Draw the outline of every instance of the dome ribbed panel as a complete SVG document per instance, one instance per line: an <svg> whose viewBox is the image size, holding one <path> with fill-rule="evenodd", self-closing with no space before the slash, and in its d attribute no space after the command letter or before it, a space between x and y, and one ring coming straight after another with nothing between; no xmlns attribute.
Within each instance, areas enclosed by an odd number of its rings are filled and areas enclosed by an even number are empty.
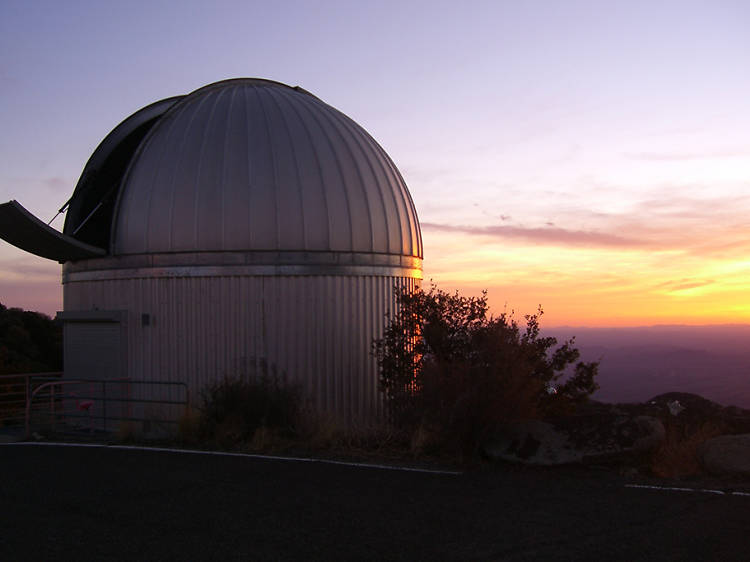
<svg viewBox="0 0 750 562"><path fill-rule="evenodd" d="M362 160L361 150L340 125L337 111L311 97L300 101L305 104L315 104L316 107L310 107L308 112L316 117L323 138L327 139L327 143L330 147L336 162L336 166L341 176L341 187L346 203L351 232L351 247L366 249L357 251L366 251L390 253L385 246L375 244L373 238L373 220L368 199L367 191L378 191L366 188L375 183L365 181L362 174L361 163L357 160Z"/></svg>
<svg viewBox="0 0 750 562"><path fill-rule="evenodd" d="M246 187L250 184L251 164L248 152L243 150L233 150L237 146L247 146L248 142L247 137L250 119L246 102L245 92L239 89L233 89L230 103L229 116L224 147L224 167L222 179L223 234L222 241L222 247L231 250L243 250L239 241L246 241L250 239L250 227L251 221L249 216L251 191Z"/></svg>
<svg viewBox="0 0 750 562"><path fill-rule="evenodd" d="M113 252L119 254L194 251L317 251L380 253L422 257L421 239L414 206L399 172L382 148L355 122L310 94L272 82L242 78L205 87L178 101L154 126L137 151L121 186L113 234Z"/></svg>
<svg viewBox="0 0 750 562"><path fill-rule="evenodd" d="M246 187L250 192L250 205L248 210L250 235L248 240L230 241L240 249L246 249L241 246L253 249L276 249L280 246L279 233L279 209L277 204L276 183L276 160L280 157L274 154L268 117L260 93L256 87L244 91L249 118L247 121L246 142L243 146L235 146L232 150L241 150L247 154L250 165L250 176L249 183Z"/></svg>
<svg viewBox="0 0 750 562"><path fill-rule="evenodd" d="M353 251L352 235L353 224L349 209L349 199L345 183L346 172L343 168L346 164L340 160L335 141L331 139L326 128L327 118L321 108L324 104L310 106L305 103L306 98L315 99L291 90L295 97L293 104L298 109L297 114L307 134L307 141L312 148L311 159L298 163L301 176L319 173L326 204L326 216L310 216L310 220L326 224L329 232L328 251ZM368 248L359 251L372 251Z"/></svg>
<svg viewBox="0 0 750 562"><path fill-rule="evenodd" d="M303 118L304 111L299 106L299 102L296 96L289 96L282 94L274 98L285 118L285 124L295 161L296 184L299 192L301 211L304 221L305 249L312 251L326 251L330 249L330 231L328 201L323 175L318 158L318 152L308 125Z"/></svg>
<svg viewBox="0 0 750 562"><path fill-rule="evenodd" d="M370 185L380 185L383 178L382 174L378 175L379 162L373 158L373 153L363 137L364 131L351 120L339 112L331 109L331 116L337 126L338 132L349 148L349 152L357 169L359 182L353 188L360 187L362 192L357 194L366 204L373 250L377 252L398 254L402 253L398 243L401 222L410 217L398 217L402 220L394 220L395 216L392 209L388 204L387 190L375 190L366 188Z"/></svg>

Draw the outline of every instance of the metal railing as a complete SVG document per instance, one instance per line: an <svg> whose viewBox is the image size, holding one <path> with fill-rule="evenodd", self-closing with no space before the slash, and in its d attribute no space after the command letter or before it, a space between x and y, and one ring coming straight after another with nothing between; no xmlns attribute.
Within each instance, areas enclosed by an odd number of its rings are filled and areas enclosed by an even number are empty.
<svg viewBox="0 0 750 562"><path fill-rule="evenodd" d="M175 428L190 403L189 388L182 382L123 379L61 379L62 372L23 375L0 375L0 427L8 427L19 432L23 428L23 435L27 440L39 431L60 436L71 434L105 437L124 428L135 433L147 434L165 426Z"/></svg>
<svg viewBox="0 0 750 562"><path fill-rule="evenodd" d="M28 400L35 387L42 383L55 380L60 380L63 374L62 372L46 372L30 374L12 374L0 375L0 428L25 427L26 408Z"/></svg>

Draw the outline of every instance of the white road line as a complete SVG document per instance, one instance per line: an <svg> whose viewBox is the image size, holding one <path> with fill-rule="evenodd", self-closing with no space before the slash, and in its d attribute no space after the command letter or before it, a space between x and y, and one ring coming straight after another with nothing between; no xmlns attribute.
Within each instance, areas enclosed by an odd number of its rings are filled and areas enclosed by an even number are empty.
<svg viewBox="0 0 750 562"><path fill-rule="evenodd" d="M706 493L718 495L723 495L746 496L750 497L750 493L746 492L730 491L726 491L710 489L689 488L679 487L667 487L648 485L629 484L624 486L627 488L648 489L667 491L679 491L683 492Z"/></svg>
<svg viewBox="0 0 750 562"><path fill-rule="evenodd" d="M461 471L452 471L388 465L371 463L353 462L305 457L297 457L225 452L170 448L164 447L156 447L78 443L50 442L19 442L15 443L0 443L0 446L46 446L69 447L80 447L146 451L233 457L240 457L263 460L269 460L320 463L361 468L367 468L445 475L462 475Z"/></svg>
<svg viewBox="0 0 750 562"><path fill-rule="evenodd" d="M25 442L0 443L0 446L52 446L67 447L65 446L74 447L101 448L107 446L102 444L94 443L75 443L53 442Z"/></svg>

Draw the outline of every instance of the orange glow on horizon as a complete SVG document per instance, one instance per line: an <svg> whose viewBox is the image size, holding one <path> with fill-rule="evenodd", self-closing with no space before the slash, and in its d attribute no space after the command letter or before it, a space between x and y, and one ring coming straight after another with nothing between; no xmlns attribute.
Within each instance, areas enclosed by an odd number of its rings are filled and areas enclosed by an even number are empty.
<svg viewBox="0 0 750 562"><path fill-rule="evenodd" d="M743 247L732 252L703 255L683 249L560 247L482 240L464 234L429 232L431 247L443 247L441 254L425 256L425 283L431 279L444 290L459 290L466 295L476 295L486 288L491 309L494 314L513 310L518 318L536 311L540 304L544 311L543 326L589 326L593 327L636 326L659 324L681 324L692 325L750 323L750 261L743 257L748 254Z"/></svg>

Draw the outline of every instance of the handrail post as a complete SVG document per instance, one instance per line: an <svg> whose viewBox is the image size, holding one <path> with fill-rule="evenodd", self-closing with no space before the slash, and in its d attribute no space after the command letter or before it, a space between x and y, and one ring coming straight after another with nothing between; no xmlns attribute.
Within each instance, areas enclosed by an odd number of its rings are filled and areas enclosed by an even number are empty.
<svg viewBox="0 0 750 562"><path fill-rule="evenodd" d="M186 383L185 388L185 413L189 412L191 407L190 398L190 390Z"/></svg>
<svg viewBox="0 0 750 562"><path fill-rule="evenodd" d="M25 375L26 383L26 396L25 419L25 439L29 440L31 436L30 423L31 392L31 384L30 375Z"/></svg>
<svg viewBox="0 0 750 562"><path fill-rule="evenodd" d="M55 393L55 389L54 385L50 387L50 426L53 434L55 430L55 408L54 403Z"/></svg>

